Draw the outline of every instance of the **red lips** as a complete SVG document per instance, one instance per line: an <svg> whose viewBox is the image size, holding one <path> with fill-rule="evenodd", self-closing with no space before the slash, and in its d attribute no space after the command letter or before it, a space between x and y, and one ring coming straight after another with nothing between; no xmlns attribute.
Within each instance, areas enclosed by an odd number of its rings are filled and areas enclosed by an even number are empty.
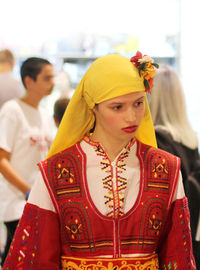
<svg viewBox="0 0 200 270"><path fill-rule="evenodd" d="M134 125L136 126L131 126L124 128L122 128L123 131L127 133L133 133L137 130L138 126Z"/></svg>

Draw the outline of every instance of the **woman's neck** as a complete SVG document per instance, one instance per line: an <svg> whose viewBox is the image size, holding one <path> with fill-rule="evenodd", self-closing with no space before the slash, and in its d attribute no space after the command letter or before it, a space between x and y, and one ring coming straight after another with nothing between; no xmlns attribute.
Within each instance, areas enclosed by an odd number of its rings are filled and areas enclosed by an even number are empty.
<svg viewBox="0 0 200 270"><path fill-rule="evenodd" d="M119 154L126 145L127 145L129 141L124 142L117 140L116 140L112 137L113 138L109 138L109 136L104 136L102 135L100 136L94 133L91 135L91 139L100 143L103 147L106 153L111 161L114 161Z"/></svg>

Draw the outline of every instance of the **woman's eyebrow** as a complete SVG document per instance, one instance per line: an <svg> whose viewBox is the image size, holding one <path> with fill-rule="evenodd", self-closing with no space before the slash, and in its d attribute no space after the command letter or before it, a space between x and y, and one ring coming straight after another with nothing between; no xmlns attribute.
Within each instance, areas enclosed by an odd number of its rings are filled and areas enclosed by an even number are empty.
<svg viewBox="0 0 200 270"><path fill-rule="evenodd" d="M126 103L124 102L114 102L110 103L110 105L116 105Z"/></svg>
<svg viewBox="0 0 200 270"><path fill-rule="evenodd" d="M142 96L137 99L134 101L137 101L144 98L146 96Z"/></svg>
<svg viewBox="0 0 200 270"><path fill-rule="evenodd" d="M127 102L124 102L120 101L122 102L119 101L118 102L114 102L110 103L110 105L114 105L123 104ZM137 102L139 100L144 98L146 96L142 96L138 98L133 101L133 102Z"/></svg>

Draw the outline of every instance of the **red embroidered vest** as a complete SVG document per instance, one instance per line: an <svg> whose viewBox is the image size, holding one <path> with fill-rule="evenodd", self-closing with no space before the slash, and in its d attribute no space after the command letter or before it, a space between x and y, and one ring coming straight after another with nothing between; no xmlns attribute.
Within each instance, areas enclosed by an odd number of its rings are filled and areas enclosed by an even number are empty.
<svg viewBox="0 0 200 270"><path fill-rule="evenodd" d="M79 143L70 148L63 151L40 163L39 166L55 207L59 215L62 247L62 255L76 257L91 257L103 255L111 255L117 258L124 254L132 254L137 253L150 254L156 251L173 197L178 178L180 163L178 158L164 151L137 142L137 157L139 158L141 171L140 180L140 190L135 203L131 209L125 214L118 218L112 218L102 215L93 203L88 190L86 175L86 157Z"/></svg>

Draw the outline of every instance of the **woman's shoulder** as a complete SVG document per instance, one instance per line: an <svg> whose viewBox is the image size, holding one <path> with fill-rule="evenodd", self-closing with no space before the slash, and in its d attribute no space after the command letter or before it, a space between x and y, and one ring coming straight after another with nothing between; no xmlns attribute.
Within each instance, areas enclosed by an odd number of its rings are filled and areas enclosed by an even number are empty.
<svg viewBox="0 0 200 270"><path fill-rule="evenodd" d="M71 156L72 156L76 159L80 158L79 147L79 142L63 150L56 153L42 161L39 163L43 164L43 165L53 161L54 160L62 160L60 159L65 158Z"/></svg>
<svg viewBox="0 0 200 270"><path fill-rule="evenodd" d="M168 156L168 158L177 158L177 155L174 154L164 149L159 148L159 145L158 147L154 147L147 144L145 144L141 142L139 142L140 146L140 150L141 152L145 152L147 154L148 152L148 156L150 154L153 156Z"/></svg>
<svg viewBox="0 0 200 270"><path fill-rule="evenodd" d="M158 138L163 140L164 141L168 141L173 142L173 138L171 134L166 127L159 125L157 126L155 126L155 132L157 140Z"/></svg>
<svg viewBox="0 0 200 270"><path fill-rule="evenodd" d="M155 126L155 131L158 148L159 148L168 152L174 155L179 156L180 151L182 151L181 149L183 148L182 144L174 140L171 134L166 128L161 126L157 126L156 128Z"/></svg>

